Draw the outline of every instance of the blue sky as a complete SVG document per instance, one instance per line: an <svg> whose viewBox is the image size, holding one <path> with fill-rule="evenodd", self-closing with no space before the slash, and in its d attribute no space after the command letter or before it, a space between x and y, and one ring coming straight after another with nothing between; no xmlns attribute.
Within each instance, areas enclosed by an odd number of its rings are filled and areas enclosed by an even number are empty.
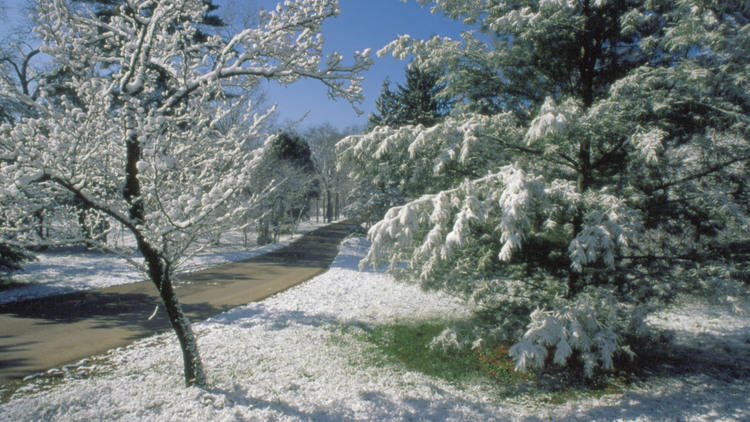
<svg viewBox="0 0 750 422"><path fill-rule="evenodd" d="M313 81L303 81L287 86L280 86L274 83L265 84L264 88L268 102L278 104L278 121L282 124L299 120L307 113L307 117L301 124L302 128L327 122L341 128L352 125L364 125L367 120L367 115L375 110L375 101L380 92L383 80L387 77L394 83L403 81L406 62L389 58L376 58L375 52L401 34L409 34L418 39L426 39L436 34L457 37L466 27L441 15L432 15L428 9L422 8L413 0L404 3L400 0L339 0L342 13L338 17L330 19L324 24L323 35L326 41L326 52L337 51L348 58L355 51L371 48L375 63L365 75L363 87L366 100L357 106L365 112L359 117L347 102L342 100L334 101L329 99L321 83ZM259 7L271 7L277 2L272 0L215 0L216 4L223 5L224 12L233 17L251 13ZM26 0L0 0L0 4L4 2L8 8L6 16L0 16L0 37L4 35L25 17L18 13L22 5L26 5Z"/></svg>
<svg viewBox="0 0 750 422"><path fill-rule="evenodd" d="M418 39L426 39L436 34L457 37L466 27L441 15L432 15L428 9L422 8L413 0L405 4L400 0L340 0L341 14L325 23L323 29L327 51L337 50L347 58L355 51L371 48L376 62L365 75L363 86L366 100L358 107L366 112L359 117L348 103L342 100L335 102L327 98L325 89L321 84L314 81L306 81L283 87L274 84L267 87L268 98L277 103L281 121L297 119L309 112L302 126L314 125L329 122L338 128L355 124L364 125L367 120L367 115L375 110L375 101L382 87L382 82L387 76L393 82L403 82L406 63L389 57L379 58L375 56L375 52L401 34L409 34Z"/></svg>

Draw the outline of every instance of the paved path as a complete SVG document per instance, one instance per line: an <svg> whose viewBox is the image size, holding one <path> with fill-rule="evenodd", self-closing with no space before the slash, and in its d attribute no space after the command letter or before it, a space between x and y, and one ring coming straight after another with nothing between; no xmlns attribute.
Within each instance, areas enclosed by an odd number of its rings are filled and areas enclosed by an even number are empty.
<svg viewBox="0 0 750 422"><path fill-rule="evenodd" d="M171 329L155 288L151 282L142 282L106 288L0 305L0 383L69 363L131 343L137 339ZM176 285L178 294L184 310L193 322L203 320L234 307L263 299L325 272L337 253L337 246L353 227L347 223L336 223L305 235L285 248L244 261L222 265L182 277ZM153 319L148 319L158 305L159 309Z"/></svg>

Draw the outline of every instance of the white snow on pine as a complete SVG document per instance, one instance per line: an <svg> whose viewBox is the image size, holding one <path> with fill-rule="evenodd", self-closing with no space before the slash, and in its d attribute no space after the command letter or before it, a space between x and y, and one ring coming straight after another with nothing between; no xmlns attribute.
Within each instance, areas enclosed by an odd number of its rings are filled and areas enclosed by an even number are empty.
<svg viewBox="0 0 750 422"><path fill-rule="evenodd" d="M369 346L350 333L365 327L407 319L440 318L461 318L469 313L462 301L443 295L424 292L414 286L397 283L388 274L356 271L356 263L365 255L370 243L360 237L344 240L330 271L299 286L258 303L250 303L195 325L210 384L209 389L183 388L181 354L172 333L150 337L100 357L50 372L62 374L62 380L42 389L33 379L7 403L0 405L0 421L31 420L113 420L249 421L449 420L483 421L488 420L642 420L750 420L750 385L745 381L697 369L678 377L655 377L629 388L625 393L571 400L563 404L549 404L548 397L535 395L501 399L491 385L483 384L457 386L395 365L374 366L362 362ZM703 341L694 344L709 354L722 351L721 356L750 356L750 321L723 308L691 303L650 319L653 324L674 331L678 342L691 346L697 337ZM730 353L722 350L726 345L736 348ZM76 378L76 374L89 372L90 376Z"/></svg>
<svg viewBox="0 0 750 422"><path fill-rule="evenodd" d="M20 285L0 292L0 304L40 297L85 290L89 290L143 281L144 277L132 265L121 258L107 252L85 249L81 247L54 248L52 250L36 253L37 260L24 264L24 269L12 275L13 281ZM301 234L309 232L325 225L324 223L304 222L299 225L294 235L282 235L279 242L260 246L249 241L247 248L244 244L242 233L234 232L223 234L219 243L190 258L181 271L188 273L225 263L241 261L279 249L289 244ZM118 246L128 246L131 242L126 237L117 241ZM255 236L251 233L251 240Z"/></svg>

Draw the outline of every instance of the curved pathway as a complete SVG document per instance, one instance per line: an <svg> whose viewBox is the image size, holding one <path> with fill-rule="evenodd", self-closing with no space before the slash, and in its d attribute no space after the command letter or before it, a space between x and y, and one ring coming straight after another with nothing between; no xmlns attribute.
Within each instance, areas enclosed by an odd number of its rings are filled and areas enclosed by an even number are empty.
<svg viewBox="0 0 750 422"><path fill-rule="evenodd" d="M129 344L138 339L171 329L155 288L151 282L140 282L106 288L47 297L0 305L0 383L79 360L86 357ZM192 321L201 321L234 307L263 299L325 272L337 253L339 243L352 229L351 223L343 222L321 228L303 236L285 248L244 261L225 264L181 277L176 287L183 309Z"/></svg>

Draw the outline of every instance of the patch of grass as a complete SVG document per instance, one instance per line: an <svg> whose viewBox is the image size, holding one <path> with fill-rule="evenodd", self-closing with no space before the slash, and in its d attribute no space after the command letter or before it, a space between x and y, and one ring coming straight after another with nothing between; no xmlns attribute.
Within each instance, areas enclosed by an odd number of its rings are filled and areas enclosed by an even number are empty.
<svg viewBox="0 0 750 422"><path fill-rule="evenodd" d="M406 368L451 381L457 381L476 376L479 371L479 363L472 358L470 353L458 351L446 351L436 348L430 348L429 344L445 327L445 323L435 322L422 322L410 323L406 322L376 327L364 335L364 340L374 344L387 360L403 364Z"/></svg>
<svg viewBox="0 0 750 422"><path fill-rule="evenodd" d="M495 381L504 384L515 384L521 381L527 381L531 380L531 375L514 371L515 363L509 355L509 345L502 345L491 348L474 351L475 358L480 364L481 372Z"/></svg>
<svg viewBox="0 0 750 422"><path fill-rule="evenodd" d="M606 395L621 394L625 391L620 384L625 384L620 380L608 377L595 384L587 385L579 384L571 386L558 386L549 393L543 401L552 404L562 404L571 401L579 400L587 398L600 398Z"/></svg>
<svg viewBox="0 0 750 422"><path fill-rule="evenodd" d="M573 400L621 393L628 380L614 376L601 377L594 383L573 376L562 370L544 373L521 373L514 371L515 364L508 352L511 345L496 345L476 350L446 350L430 347L432 340L446 328L454 325L452 321L428 320L424 321L402 321L390 324L372 327L339 325L329 340L329 344L342 347L351 344L352 339L365 342L371 346L361 350L348 362L354 366L369 365L377 367L388 365L400 365L406 369L442 379L459 386L476 381L496 386L496 398L501 399L522 395L540 403L560 404Z"/></svg>
<svg viewBox="0 0 750 422"><path fill-rule="evenodd" d="M452 323L446 321L408 321L379 326L363 331L357 337L375 346L375 353L370 359L371 364L379 365L396 363L402 365L407 369L420 372L458 384L479 378L492 381L499 384L509 385L528 380L527 376L513 371L514 364L507 352L508 348L504 346L477 350L447 350L429 346L433 339Z"/></svg>

